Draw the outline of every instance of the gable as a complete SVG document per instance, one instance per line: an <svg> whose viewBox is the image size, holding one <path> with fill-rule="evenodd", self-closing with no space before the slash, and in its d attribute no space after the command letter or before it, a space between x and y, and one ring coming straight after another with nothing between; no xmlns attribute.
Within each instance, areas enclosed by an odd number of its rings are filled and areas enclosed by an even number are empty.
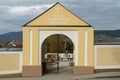
<svg viewBox="0 0 120 80"><path fill-rule="evenodd" d="M57 26L63 25L67 25L65 26L69 25L67 26L71 25L74 26L72 25L77 26L91 26L83 20L77 16L75 15L59 3L57 3L54 5L46 11L32 20L23 26L42 26L49 25L47 26L55 25L59 25Z"/></svg>

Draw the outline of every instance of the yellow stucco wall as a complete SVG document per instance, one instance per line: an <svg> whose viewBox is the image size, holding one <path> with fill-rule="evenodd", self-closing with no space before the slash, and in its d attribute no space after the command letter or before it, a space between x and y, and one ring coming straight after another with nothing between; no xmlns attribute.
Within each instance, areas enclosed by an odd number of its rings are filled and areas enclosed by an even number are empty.
<svg viewBox="0 0 120 80"><path fill-rule="evenodd" d="M97 58L97 66L107 66L116 65L120 65L120 46L116 45L110 45L108 46L107 44L106 46L102 46L95 49L97 49L97 54L96 52L97 56L96 55Z"/></svg>
<svg viewBox="0 0 120 80"><path fill-rule="evenodd" d="M94 29L93 28L89 28L88 31L88 66L93 66L94 64Z"/></svg>
<svg viewBox="0 0 120 80"><path fill-rule="evenodd" d="M73 14L70 13L72 12L70 12L62 6L59 4L57 4L51 8L43 14L37 17L36 19L26 25L88 25L88 24L79 18L77 17ZM59 8L59 11L56 9Z"/></svg>
<svg viewBox="0 0 120 80"><path fill-rule="evenodd" d="M29 29L25 28L23 30L23 62L24 60L23 64L28 64L29 63L29 59L28 61L29 57L28 59L29 55Z"/></svg>
<svg viewBox="0 0 120 80"><path fill-rule="evenodd" d="M17 53L12 53L14 54L7 52L9 53L6 53L0 52L0 71L8 71L15 70L19 70L20 60L20 55Z"/></svg>
<svg viewBox="0 0 120 80"><path fill-rule="evenodd" d="M78 66L84 66L84 31L87 30L88 32L88 44L87 42L88 46L88 66L93 66L93 46L94 48L93 39L93 28L91 27L51 27L48 29L48 27L23 27L23 45L24 43L23 48L23 65L29 65L29 30L32 30L33 35L32 33L33 38L32 43L33 46L31 47L33 47L32 52L32 59L33 57L32 61L33 59L32 64L34 65L38 65L38 60L39 62L38 58L39 54L38 56L38 48L39 50L38 45L39 44L38 41L39 43L38 38L38 33L40 30L65 30L63 31L68 30L72 31L73 30L78 31L78 43L79 41L78 46Z"/></svg>
<svg viewBox="0 0 120 80"><path fill-rule="evenodd" d="M87 30L88 34L88 35L87 45L88 43L87 48L88 46L87 51L88 57L87 55L88 60L87 58L88 65L86 66L93 66L93 59L94 51L93 53L94 47L93 49L94 45L93 41L94 39L94 32L93 34L94 30L93 28L78 28L78 43L79 41L78 45L78 49L79 57L78 55L79 62L78 60L79 65L77 66L84 66L84 40L85 42L84 37L84 31Z"/></svg>

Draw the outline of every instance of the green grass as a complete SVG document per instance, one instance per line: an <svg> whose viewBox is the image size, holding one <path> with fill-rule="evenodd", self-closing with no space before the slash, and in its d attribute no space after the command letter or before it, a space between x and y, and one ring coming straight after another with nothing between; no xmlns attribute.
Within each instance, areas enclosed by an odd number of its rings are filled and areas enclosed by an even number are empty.
<svg viewBox="0 0 120 80"><path fill-rule="evenodd" d="M120 39L118 39L110 37L105 37L107 38L103 38L103 39L108 41L111 42L120 42Z"/></svg>
<svg viewBox="0 0 120 80"><path fill-rule="evenodd" d="M101 37L102 42L103 41L112 42L120 42L120 39L114 38L115 37L110 37L106 36L108 37ZM98 39L100 38L96 38L96 40L98 41L100 40L97 40Z"/></svg>

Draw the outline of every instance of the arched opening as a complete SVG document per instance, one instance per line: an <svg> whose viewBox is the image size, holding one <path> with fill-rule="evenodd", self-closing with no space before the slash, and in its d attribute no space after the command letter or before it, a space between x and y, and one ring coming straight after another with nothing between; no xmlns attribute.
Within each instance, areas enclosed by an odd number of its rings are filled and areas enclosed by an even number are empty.
<svg viewBox="0 0 120 80"><path fill-rule="evenodd" d="M41 52L42 66L42 70L43 72L41 73L45 74L49 73L53 73L57 72L56 73L68 71L68 69L70 69L72 73L72 68L74 65L74 60L73 62L74 54L73 56L74 45L71 39L65 35L61 34L54 34L49 36L43 41L41 48Z"/></svg>

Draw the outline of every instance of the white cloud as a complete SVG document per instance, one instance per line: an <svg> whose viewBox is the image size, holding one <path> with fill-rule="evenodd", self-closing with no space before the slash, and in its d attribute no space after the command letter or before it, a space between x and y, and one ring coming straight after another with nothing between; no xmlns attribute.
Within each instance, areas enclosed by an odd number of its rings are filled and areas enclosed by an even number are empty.
<svg viewBox="0 0 120 80"><path fill-rule="evenodd" d="M31 14L29 13L33 11L37 12L39 11L40 12L45 11L43 10L50 8L48 7L52 6L52 4L47 4L49 5L43 5L29 6L16 6L9 8L9 12L12 14L17 14L15 15L20 14Z"/></svg>
<svg viewBox="0 0 120 80"><path fill-rule="evenodd" d="M120 0L0 0L0 35L3 31L3 33L17 30L15 31L21 30L21 26L41 13L47 9L55 3L58 2L62 3L65 7L69 9L74 13L85 20L86 21L95 27L95 29L119 29L120 23L119 25L120 17ZM116 27L111 27L114 26ZM108 28L109 27L111 28Z"/></svg>

